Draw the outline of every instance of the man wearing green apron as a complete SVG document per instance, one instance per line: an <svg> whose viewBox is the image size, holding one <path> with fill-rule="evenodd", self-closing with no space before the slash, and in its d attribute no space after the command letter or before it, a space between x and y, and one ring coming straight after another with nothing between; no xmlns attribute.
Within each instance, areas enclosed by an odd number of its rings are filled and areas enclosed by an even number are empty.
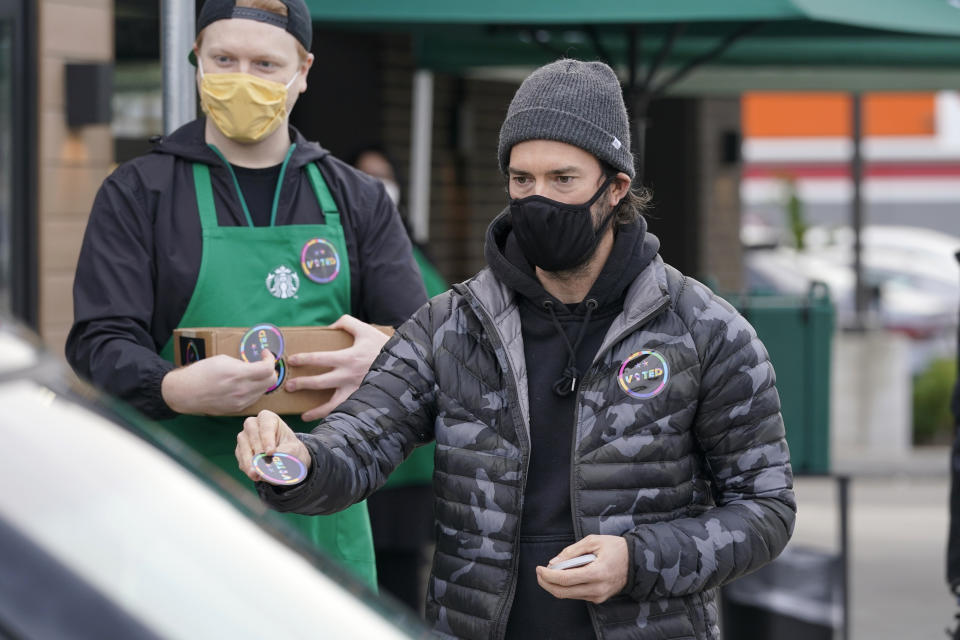
<svg viewBox="0 0 960 640"><path fill-rule="evenodd" d="M344 351L293 355L288 358L334 368L328 374L284 380L285 390L334 388L332 400L301 415L284 417L300 431L310 431L309 422L324 416L356 388L386 338L367 323L398 326L427 299L397 212L380 184L355 171L288 126L288 113L306 86L312 28L304 0L207 0L201 9L194 51L201 102L207 117L191 122L159 141L152 153L123 164L104 182L94 203L79 260L74 288L75 322L66 345L67 356L77 373L157 419L213 463L254 489L232 461L243 418L217 417L247 407L278 383L272 357L249 363L223 354L174 370L172 332L177 327L278 325L337 326L354 335L354 345ZM351 568L371 586L376 582L369 522L365 503L332 517L285 516L318 547Z"/></svg>

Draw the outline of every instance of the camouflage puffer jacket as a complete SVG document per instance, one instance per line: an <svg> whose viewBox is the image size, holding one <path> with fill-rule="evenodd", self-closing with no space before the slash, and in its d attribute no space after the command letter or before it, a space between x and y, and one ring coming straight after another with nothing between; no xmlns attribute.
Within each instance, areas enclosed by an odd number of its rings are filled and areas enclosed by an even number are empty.
<svg viewBox="0 0 960 640"><path fill-rule="evenodd" d="M656 257L628 289L623 312L615 319L578 392L578 414L571 472L573 516L576 535L608 534L625 536L630 553L629 582L621 594L589 608L599 639L718 639L717 587L774 559L792 534L795 512L791 470L773 372L766 351L747 321L700 283L684 277ZM261 485L261 495L277 509L317 514L335 512L371 494L416 445L436 439L435 491L436 545L426 611L435 633L441 638L502 639L516 584L517 549L529 452L527 387L524 357L519 319L512 292L486 270L421 308L387 344L358 391L311 434L300 434L315 459L305 483L286 490Z"/></svg>

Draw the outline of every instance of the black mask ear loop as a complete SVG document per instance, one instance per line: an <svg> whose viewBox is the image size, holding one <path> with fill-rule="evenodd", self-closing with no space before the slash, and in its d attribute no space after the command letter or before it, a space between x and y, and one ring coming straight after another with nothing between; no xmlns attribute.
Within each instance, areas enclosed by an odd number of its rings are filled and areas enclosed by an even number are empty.
<svg viewBox="0 0 960 640"><path fill-rule="evenodd" d="M594 230L594 240L592 250L596 248L605 230L615 214L616 208L615 204L601 221L600 225ZM607 179L594 196L587 204L583 205L589 212L594 203L604 194L611 183L615 180L615 176L608 176Z"/></svg>

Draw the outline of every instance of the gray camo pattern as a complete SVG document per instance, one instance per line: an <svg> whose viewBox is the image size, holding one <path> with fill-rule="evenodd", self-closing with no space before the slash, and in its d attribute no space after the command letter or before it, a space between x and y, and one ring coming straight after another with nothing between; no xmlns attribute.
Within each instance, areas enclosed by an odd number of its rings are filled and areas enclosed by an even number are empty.
<svg viewBox="0 0 960 640"><path fill-rule="evenodd" d="M697 281L684 277L656 258L629 288L623 312L616 318L580 388L572 473L574 523L578 536L604 534L625 536L630 553L630 578L624 592L600 605L588 605L599 637L610 639L719 639L717 588L773 560L788 543L796 519L791 470L773 369L752 327L730 306ZM369 496L416 446L435 438L437 445L434 472L436 541L426 612L438 638L502 639L511 602L529 448L526 366L519 319L512 292L486 270L426 304L390 339L359 390L311 433L301 435L316 460L307 481L289 490L261 487L261 494L274 508L312 514L332 513ZM670 378L662 392L649 399L632 398L616 381L620 364L642 349L655 350L667 360Z"/></svg>

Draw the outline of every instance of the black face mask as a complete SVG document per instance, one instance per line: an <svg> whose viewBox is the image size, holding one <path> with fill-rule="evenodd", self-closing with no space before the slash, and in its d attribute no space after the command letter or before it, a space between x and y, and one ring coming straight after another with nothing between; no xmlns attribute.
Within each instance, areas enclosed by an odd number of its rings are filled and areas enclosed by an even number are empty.
<svg viewBox="0 0 960 640"><path fill-rule="evenodd" d="M524 255L528 261L546 271L552 272L570 270L583 264L591 258L613 214L615 207L604 217L598 228L594 228L591 208L615 178L610 176L587 203L576 205L565 204L536 194L520 199L511 199L510 206L513 232Z"/></svg>

